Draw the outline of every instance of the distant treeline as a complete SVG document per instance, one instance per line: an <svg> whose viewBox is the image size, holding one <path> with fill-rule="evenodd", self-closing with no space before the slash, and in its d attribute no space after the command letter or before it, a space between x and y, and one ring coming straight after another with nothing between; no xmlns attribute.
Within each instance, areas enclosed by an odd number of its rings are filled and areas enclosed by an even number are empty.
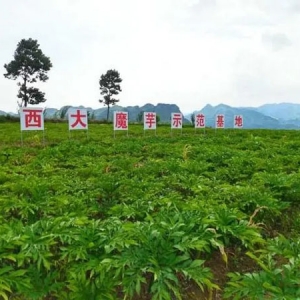
<svg viewBox="0 0 300 300"><path fill-rule="evenodd" d="M20 122L20 120L19 116L13 116L8 114L6 115L0 115L0 123L9 122Z"/></svg>

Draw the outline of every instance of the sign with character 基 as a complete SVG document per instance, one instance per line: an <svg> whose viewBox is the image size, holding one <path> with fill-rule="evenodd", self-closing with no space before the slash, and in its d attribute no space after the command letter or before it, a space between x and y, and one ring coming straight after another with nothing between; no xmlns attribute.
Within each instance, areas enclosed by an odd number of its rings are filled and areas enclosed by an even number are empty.
<svg viewBox="0 0 300 300"><path fill-rule="evenodd" d="M217 116L216 114L215 124L215 128L223 128L221 129L225 128L225 116L222 114L218 114Z"/></svg>

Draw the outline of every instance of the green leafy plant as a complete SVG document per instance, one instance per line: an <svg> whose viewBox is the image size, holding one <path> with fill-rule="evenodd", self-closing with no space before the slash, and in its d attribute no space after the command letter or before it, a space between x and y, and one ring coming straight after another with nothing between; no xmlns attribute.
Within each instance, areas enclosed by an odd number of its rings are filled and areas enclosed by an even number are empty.
<svg viewBox="0 0 300 300"><path fill-rule="evenodd" d="M1 123L0 150L10 156L1 156L0 190L0 298L13 299L208 299L232 298L245 299L297 299L299 291L299 231L300 227L298 158L299 139L297 131L228 131L216 135L212 129L207 129L205 137L199 135L195 139L194 128L187 126L185 135L171 138L169 126L158 126L156 136L144 138L140 126L132 125L130 137L113 138L111 125L89 124L89 140L83 134L70 141L65 124L47 123L47 141L44 147L32 141L33 135L24 135L24 145L20 148L19 123Z"/></svg>
<svg viewBox="0 0 300 300"><path fill-rule="evenodd" d="M237 273L230 273L229 276L230 280L224 294L225 298L241 299L298 299L300 296L299 283L300 285L300 260L299 241L291 242L282 237L271 240L265 251L259 251L260 255L257 256L250 252L247 254L253 259L254 259L262 270L257 272L243 274Z"/></svg>

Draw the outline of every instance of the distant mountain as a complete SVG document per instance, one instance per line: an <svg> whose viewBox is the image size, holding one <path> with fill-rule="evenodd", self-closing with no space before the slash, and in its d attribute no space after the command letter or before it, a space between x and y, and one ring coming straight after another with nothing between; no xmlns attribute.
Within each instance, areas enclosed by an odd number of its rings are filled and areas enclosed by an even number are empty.
<svg viewBox="0 0 300 300"><path fill-rule="evenodd" d="M49 119L58 118L66 119L68 116L68 112L69 108L83 108L87 109L88 112L92 112L93 111L92 108L87 107L87 108L83 106L63 106L63 107L59 109L53 108L45 108L44 115L45 115L45 119Z"/></svg>
<svg viewBox="0 0 300 300"><path fill-rule="evenodd" d="M170 122L170 117L172 112L181 112L178 106L174 104L166 104L160 103L156 105L150 104L149 103L142 106L133 106L123 107L117 105L110 107L109 117L109 121L113 119L113 113L116 111L123 111L128 112L129 120L130 122L134 122L137 120L139 113L144 112L156 112L160 117L161 123L165 123ZM71 106L65 106L59 109L51 108L45 108L45 114L46 118L50 119L55 118L59 118L62 116L67 119L69 108L86 108L82 106L77 107ZM93 109L88 107L87 109L90 115L96 120L101 120L106 119L107 113L107 107L103 107L98 109L93 110ZM188 122L190 121L185 119L184 122Z"/></svg>
<svg viewBox="0 0 300 300"><path fill-rule="evenodd" d="M160 120L163 124L164 123L170 122L170 117L172 112L181 112L178 106L174 104L166 104L160 103L156 105L154 105L149 103L139 107L141 106L132 106L124 107L116 105L111 107L110 109L109 118L111 121L113 118L113 113L116 111L123 111L128 112L129 117L129 121L134 122L137 120L139 113L144 112L156 112L158 116L159 114ZM104 107L93 111L96 120L97 119L106 119L107 111L107 109L108 108ZM185 122L189 122L188 120L184 120Z"/></svg>
<svg viewBox="0 0 300 300"><path fill-rule="evenodd" d="M18 114L10 112L5 112L1 110L0 111L0 116L4 116L9 115L15 117L19 116L18 115Z"/></svg>
<svg viewBox="0 0 300 300"><path fill-rule="evenodd" d="M268 116L273 117L277 119L288 121L289 120L295 120L299 119L300 121L300 104L288 103L281 103L277 104L266 104L261 106L257 108L255 108L255 110Z"/></svg>
<svg viewBox="0 0 300 300"><path fill-rule="evenodd" d="M56 115L58 111L58 109L52 108L45 108L45 118L54 118Z"/></svg>
<svg viewBox="0 0 300 300"><path fill-rule="evenodd" d="M215 116L218 114L225 114L225 128L234 128L234 115L243 115L244 127L249 129L251 128L280 129L294 129L299 128L300 123L293 122L288 120L282 121L278 119L264 114L260 112L255 108L237 108L222 104L215 106L207 105L202 109L193 113L196 114L200 112L206 116L206 125L209 127L215 127Z"/></svg>

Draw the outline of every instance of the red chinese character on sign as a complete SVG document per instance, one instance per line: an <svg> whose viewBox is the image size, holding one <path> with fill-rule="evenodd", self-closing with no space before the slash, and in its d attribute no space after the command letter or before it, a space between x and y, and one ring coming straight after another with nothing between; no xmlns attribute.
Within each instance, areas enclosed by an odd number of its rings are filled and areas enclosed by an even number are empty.
<svg viewBox="0 0 300 300"><path fill-rule="evenodd" d="M238 115L240 116L235 116L235 120L234 127L243 127L243 120L242 116Z"/></svg>
<svg viewBox="0 0 300 300"><path fill-rule="evenodd" d="M217 115L217 119L216 122L217 128L224 128L224 122L225 124L224 119L224 115Z"/></svg>
<svg viewBox="0 0 300 300"><path fill-rule="evenodd" d="M80 114L80 110L76 110L76 114L71 115L72 118L76 118L76 119L72 125L71 123L71 127L73 128L77 126L79 124L83 127L84 127L85 129L86 125L82 120L81 118L86 118L86 115L82 114Z"/></svg>
<svg viewBox="0 0 300 300"><path fill-rule="evenodd" d="M120 128L127 129L127 114L125 113L119 112L121 113L116 113L115 126L116 128Z"/></svg>
<svg viewBox="0 0 300 300"><path fill-rule="evenodd" d="M180 113L176 114L178 113L174 113L173 116L173 121L172 119L173 123L172 122L173 126L174 127L180 127L182 124L182 115Z"/></svg>
<svg viewBox="0 0 300 300"><path fill-rule="evenodd" d="M151 126L156 124L156 114L152 113L149 113L145 114L145 122L148 126L146 127L151 128L153 127Z"/></svg>
<svg viewBox="0 0 300 300"><path fill-rule="evenodd" d="M205 116L203 114L200 114L196 115L196 127L205 127Z"/></svg>
<svg viewBox="0 0 300 300"><path fill-rule="evenodd" d="M42 114L43 110L41 109L42 110L33 109L35 110L27 109L23 109L23 111L25 115L25 128L32 127L38 127L38 128L42 127Z"/></svg>

